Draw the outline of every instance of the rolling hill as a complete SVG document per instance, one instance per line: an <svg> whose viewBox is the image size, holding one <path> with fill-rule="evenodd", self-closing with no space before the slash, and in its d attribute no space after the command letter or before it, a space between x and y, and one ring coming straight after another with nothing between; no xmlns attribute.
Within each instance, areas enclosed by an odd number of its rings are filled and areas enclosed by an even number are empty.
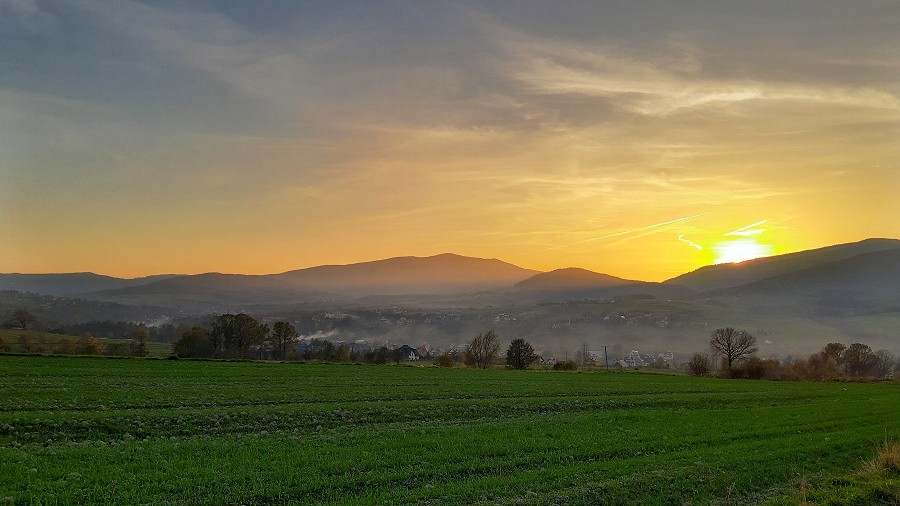
<svg viewBox="0 0 900 506"><path fill-rule="evenodd" d="M896 249L900 249L900 239L879 239L875 238L853 243L844 244L787 254L751 260L739 263L710 265L665 281L666 284L681 285L700 292L705 292L730 287L734 287L810 268L816 265L837 261L872 252Z"/></svg>
<svg viewBox="0 0 900 506"><path fill-rule="evenodd" d="M250 305L303 303L340 300L345 301L366 297L411 294L448 295L490 290L508 286L538 272L518 267L495 259L482 259L449 254L428 257L400 257L354 264L321 266L269 275L243 275L212 273L177 276L141 285L95 292L84 297L133 304L163 305L209 311L232 310Z"/></svg>
<svg viewBox="0 0 900 506"><path fill-rule="evenodd" d="M522 268L500 261L447 254L430 257L400 257L357 264L323 266L262 276L211 273L126 280L88 274L0 276L0 291L3 280L20 282L32 277L30 288L84 293L95 287L115 287L68 299L1 291L0 306L8 313L17 306L29 309L43 322L75 323L93 320L162 321L172 318L199 318L212 312L243 311L271 320L286 318L298 322L307 334L323 333L347 340L365 339L450 345L491 327L506 337L517 336L561 353L602 336L604 342L632 349L666 349L685 352L703 348L711 329L727 325L751 330L764 340L763 354L808 353L831 341L858 342L896 351L900 317L900 241L876 239L735 264L706 267L660 284L627 279L573 267L543 273Z"/></svg>
<svg viewBox="0 0 900 506"><path fill-rule="evenodd" d="M535 275L514 285L510 292L521 298L537 300L556 301L587 299L607 299L615 297L642 294L660 298L687 295L690 291L678 285L629 280L580 268L565 268Z"/></svg>
<svg viewBox="0 0 900 506"><path fill-rule="evenodd" d="M468 257L448 253L427 257L398 257L375 261L344 265L327 265L292 271L270 276L271 278L286 281L295 286L353 296L412 294L435 294L469 292L489 290L505 287L526 279L538 272L513 265L499 260Z"/></svg>
<svg viewBox="0 0 900 506"><path fill-rule="evenodd" d="M700 296L709 298L750 299L759 304L783 306L790 301L791 311L803 310L799 305L799 299L806 299L816 313L829 314L848 312L861 312L870 314L888 311L900 311L900 248L866 253L835 261L822 263L797 271L779 275L739 286L711 291Z"/></svg>
<svg viewBox="0 0 900 506"><path fill-rule="evenodd" d="M183 275L137 286L97 292L84 296L90 299L140 305L159 305L169 307L178 307L195 311L221 311L238 310L247 305L258 304L271 304L300 303L315 300L324 300L329 295L309 290L300 289L282 280L267 276L240 275L215 273L207 273L195 275Z"/></svg>
<svg viewBox="0 0 900 506"><path fill-rule="evenodd" d="M125 279L91 273L30 274L0 274L0 290L9 290L62 297L80 296L100 291L118 289L147 284L174 277L176 275L166 274L149 276L131 279Z"/></svg>

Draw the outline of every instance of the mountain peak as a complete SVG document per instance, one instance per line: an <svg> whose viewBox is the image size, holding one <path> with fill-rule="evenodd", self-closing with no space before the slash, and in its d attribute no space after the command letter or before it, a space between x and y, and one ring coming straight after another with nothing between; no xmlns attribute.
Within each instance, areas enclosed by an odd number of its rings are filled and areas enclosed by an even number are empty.
<svg viewBox="0 0 900 506"><path fill-rule="evenodd" d="M575 267L568 267L537 274L516 284L517 288L534 289L549 289L595 287L611 287L631 284L639 282L624 279L609 275Z"/></svg>
<svg viewBox="0 0 900 506"><path fill-rule="evenodd" d="M328 265L290 271L273 276L305 288L343 291L366 295L372 294L441 293L484 290L508 286L528 278L538 272L513 265L500 260L469 257L451 253L444 253L426 257L407 256L343 265Z"/></svg>

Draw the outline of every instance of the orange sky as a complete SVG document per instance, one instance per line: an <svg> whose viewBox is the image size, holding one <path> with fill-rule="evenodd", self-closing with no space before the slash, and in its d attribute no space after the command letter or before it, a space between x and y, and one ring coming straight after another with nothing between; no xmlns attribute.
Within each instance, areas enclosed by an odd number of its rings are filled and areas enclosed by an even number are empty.
<svg viewBox="0 0 900 506"><path fill-rule="evenodd" d="M10 33L0 52L0 257L0 272L93 272L128 277L159 273L272 273L315 265L447 252L498 259L540 270L576 266L629 278L659 281L721 259L726 242L745 241L743 250L775 254L875 237L900 237L900 58L895 47L900 8L894 3L860 2L852 6L778 2L741 5L653 2L586 2L550 9L551 3L453 2L369 5L360 3L286 5L269 11L213 2L170 9L125 0L108 4L46 5L28 1L0 4L0 28Z"/></svg>

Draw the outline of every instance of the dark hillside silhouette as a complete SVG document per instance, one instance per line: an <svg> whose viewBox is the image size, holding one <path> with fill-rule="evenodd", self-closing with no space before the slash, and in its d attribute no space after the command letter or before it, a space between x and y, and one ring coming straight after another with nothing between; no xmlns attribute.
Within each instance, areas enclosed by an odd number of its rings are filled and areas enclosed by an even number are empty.
<svg viewBox="0 0 900 506"><path fill-rule="evenodd" d="M735 264L726 264L710 265L665 281L666 284L678 284L702 292L724 288L738 286L805 269L818 265L841 260L867 253L886 250L900 249L900 239L881 239L873 238L858 242L831 246L822 248L751 260Z"/></svg>

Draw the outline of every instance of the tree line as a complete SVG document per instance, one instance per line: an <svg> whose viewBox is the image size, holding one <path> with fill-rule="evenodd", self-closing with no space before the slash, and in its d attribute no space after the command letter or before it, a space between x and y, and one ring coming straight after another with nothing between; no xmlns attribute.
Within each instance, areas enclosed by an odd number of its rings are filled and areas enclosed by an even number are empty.
<svg viewBox="0 0 900 506"><path fill-rule="evenodd" d="M143 357L149 355L148 340L149 333L146 326L140 325L134 328L127 339L112 342L95 337L88 333L73 338L49 339L45 336L23 333L12 343L4 341L0 336L0 352L13 352L13 344L17 345L15 350L21 353L51 353L67 355L103 355L123 357Z"/></svg>
<svg viewBox="0 0 900 506"><path fill-rule="evenodd" d="M756 337L746 331L727 327L712 331L709 343L713 358L720 358L723 366L721 375L734 378L826 381L840 379L886 379L900 373L900 360L889 350L873 351L869 346L861 343L853 343L848 346L842 343L829 343L820 351L811 355L807 358L790 360L784 363L771 358L761 358L757 356ZM713 360L709 355L699 352L694 354L686 365L688 372L696 376L706 376L714 370Z"/></svg>
<svg viewBox="0 0 900 506"><path fill-rule="evenodd" d="M234 358L239 359L260 358L286 359L288 352L288 347L299 337L296 329L289 322L279 321L270 326L244 313L234 314L227 313L211 317L205 326L195 326L185 332L180 339L173 344L173 355L186 358Z"/></svg>

